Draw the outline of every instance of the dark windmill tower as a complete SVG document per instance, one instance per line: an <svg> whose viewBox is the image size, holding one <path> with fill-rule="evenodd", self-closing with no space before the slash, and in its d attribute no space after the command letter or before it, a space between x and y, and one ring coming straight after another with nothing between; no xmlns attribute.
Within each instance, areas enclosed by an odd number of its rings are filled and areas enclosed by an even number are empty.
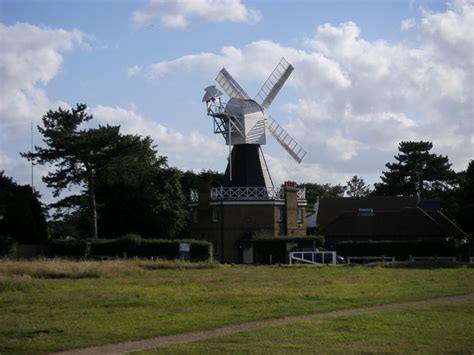
<svg viewBox="0 0 474 355"><path fill-rule="evenodd" d="M254 262L255 256L251 240L255 232L264 232L275 236L282 235L300 236L305 234L304 217L306 203L304 190L297 189L295 183L286 182L284 187L274 187L261 147L266 143L266 128L299 164L307 153L266 111L294 69L283 57L253 100L224 67L215 79L230 98L227 104L221 101L222 92L214 86L207 87L202 101L207 104L207 114L213 118L215 134L222 134L229 149L228 163L225 173L224 186L200 191L191 191L192 226L191 233L194 238L202 238L213 242L216 257L223 262L239 262L250 263Z"/></svg>

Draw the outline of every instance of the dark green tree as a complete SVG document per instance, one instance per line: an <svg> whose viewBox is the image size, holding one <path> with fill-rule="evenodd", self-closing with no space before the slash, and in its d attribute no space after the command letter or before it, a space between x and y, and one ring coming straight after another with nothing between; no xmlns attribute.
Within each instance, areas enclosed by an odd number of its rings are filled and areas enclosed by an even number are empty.
<svg viewBox="0 0 474 355"><path fill-rule="evenodd" d="M43 118L43 127L37 127L44 137L46 148L35 147L36 151L21 154L36 163L54 165L54 170L43 179L49 187L53 187L55 196L59 196L62 190L75 185L83 188L82 194L65 197L52 206L58 209L57 217L64 217L72 213L77 217L83 216L86 210L89 217L91 238L98 238L98 229L107 236L131 233L155 234L171 236L183 227L186 219L186 212L183 208L184 202L179 182L179 173L167 166L166 157L157 156L151 138L134 135L120 135L120 126L101 126L97 128L81 129L80 125L91 120L92 116L86 112L86 105L78 105L73 110L49 111ZM74 220L79 222L81 218L66 218L68 223Z"/></svg>
<svg viewBox="0 0 474 355"><path fill-rule="evenodd" d="M474 160L471 160L468 165L467 169L459 174L459 188L457 192L457 200L459 204L459 210L457 218L459 226L473 238L474 234L474 164Z"/></svg>
<svg viewBox="0 0 474 355"><path fill-rule="evenodd" d="M97 209L95 193L96 174L104 169L111 157L115 152L115 147L119 138L119 126L99 126L98 128L80 129L80 125L89 121L94 117L86 112L87 106L79 103L75 108L68 110L59 109L55 111L50 110L42 118L43 126L38 126L38 130L44 136L43 141L47 147L35 147L35 151L20 154L36 164L54 165L54 170L42 179L48 186L54 189L53 193L55 197L59 196L61 191L74 185L84 187L88 198L88 211L92 238L98 238L97 229Z"/></svg>
<svg viewBox="0 0 474 355"><path fill-rule="evenodd" d="M186 171L181 173L180 180L182 191L188 196L191 189L198 189L203 186L207 185L211 187L217 187L222 186L224 179L224 174L221 172L210 170L202 170L201 172L197 173L191 170Z"/></svg>
<svg viewBox="0 0 474 355"><path fill-rule="evenodd" d="M385 164L388 170L383 172L381 178L382 182L375 184L374 195L414 195L419 193L422 198L440 197L443 193L452 190L456 184L456 174L452 169L447 156L437 155L429 152L433 147L433 143L424 141L414 142L408 141L399 143L399 154L394 157L397 162Z"/></svg>
<svg viewBox="0 0 474 355"><path fill-rule="evenodd" d="M346 194L350 197L363 197L367 196L370 192L370 186L366 185L363 179L356 176L353 176L347 183L345 187L346 187Z"/></svg>
<svg viewBox="0 0 474 355"><path fill-rule="evenodd" d="M27 244L36 244L46 242L48 238L47 227L44 210L39 201L39 194L33 191L31 186L25 185L23 186L19 185L10 178L4 175L4 171L0 171L0 235L9 236L15 239L18 243Z"/></svg>

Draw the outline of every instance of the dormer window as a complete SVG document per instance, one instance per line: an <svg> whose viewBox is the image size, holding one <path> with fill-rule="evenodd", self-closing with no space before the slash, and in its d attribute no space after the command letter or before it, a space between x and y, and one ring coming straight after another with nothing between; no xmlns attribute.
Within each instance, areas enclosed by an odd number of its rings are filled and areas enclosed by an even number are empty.
<svg viewBox="0 0 474 355"><path fill-rule="evenodd" d="M358 216L369 217L374 215L373 209L371 208L359 208L358 211Z"/></svg>

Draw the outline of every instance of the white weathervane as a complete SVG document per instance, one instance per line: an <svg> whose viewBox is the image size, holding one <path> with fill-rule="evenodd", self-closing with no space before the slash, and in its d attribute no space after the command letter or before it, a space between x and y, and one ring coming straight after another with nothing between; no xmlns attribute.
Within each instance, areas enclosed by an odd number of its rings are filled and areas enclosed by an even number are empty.
<svg viewBox="0 0 474 355"><path fill-rule="evenodd" d="M266 143L265 126L288 153L300 164L307 152L269 115L264 114L294 69L283 57L256 95L252 100L225 68L221 70L215 79L230 98L227 104L221 102L220 97L223 93L214 86L207 87L202 101L207 103L207 114L214 118L214 133L219 133L223 135L229 148L233 145L251 144L256 145L262 145Z"/></svg>

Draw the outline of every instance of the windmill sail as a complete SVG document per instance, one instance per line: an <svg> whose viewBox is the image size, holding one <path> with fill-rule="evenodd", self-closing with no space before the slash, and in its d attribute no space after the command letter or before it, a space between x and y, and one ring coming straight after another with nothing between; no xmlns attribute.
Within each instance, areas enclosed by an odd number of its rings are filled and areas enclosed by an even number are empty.
<svg viewBox="0 0 474 355"><path fill-rule="evenodd" d="M230 74L224 67L219 73L216 78L216 80L230 98L251 99L245 91Z"/></svg>
<svg viewBox="0 0 474 355"><path fill-rule="evenodd" d="M284 59L286 58L282 58L278 64L263 85L257 94L255 100L264 108L268 108L284 84L295 68Z"/></svg>
<svg viewBox="0 0 474 355"><path fill-rule="evenodd" d="M300 163L307 153L271 116L268 116L266 120L266 126L271 133L286 151L299 163Z"/></svg>

